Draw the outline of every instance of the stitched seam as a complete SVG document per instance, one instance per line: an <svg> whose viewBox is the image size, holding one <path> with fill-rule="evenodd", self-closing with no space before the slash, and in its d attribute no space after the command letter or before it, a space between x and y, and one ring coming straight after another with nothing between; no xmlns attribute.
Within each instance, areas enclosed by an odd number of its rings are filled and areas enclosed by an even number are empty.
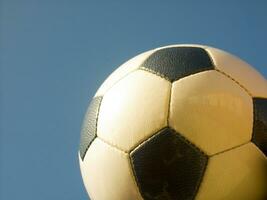
<svg viewBox="0 0 267 200"><path fill-rule="evenodd" d="M208 162L209 157L199 148L194 144L192 143L179 133L170 127L168 126L158 131L158 133L153 135L149 137L145 140L143 141L132 150L130 152L130 156L135 151L141 146L148 142L159 134L161 134L161 131L165 130L163 129L168 129L173 132L185 142L196 151L201 153L201 154L204 158L200 160L201 166L205 166L201 169L201 174L202 174L199 179L194 190L194 195L192 196L192 200L194 199L200 186L203 179ZM134 169L133 167L133 172L135 176L137 185L138 185L138 188L140 188L138 183L136 174ZM130 159L131 161L132 166L133 166L132 159ZM143 193L139 190L142 196L143 196Z"/></svg>
<svg viewBox="0 0 267 200"><path fill-rule="evenodd" d="M227 149L211 155L208 157L211 157L219 155L227 152L238 148L250 143L252 141L248 141L246 142L241 144Z"/></svg>
<svg viewBox="0 0 267 200"><path fill-rule="evenodd" d="M131 153L133 152L141 146L146 142L150 141L151 139L161 133L158 133L162 131L165 129L169 129L174 132L185 141L190 145L196 150L200 152L201 152L202 155L207 156L208 156L207 154L194 144L191 142L178 132L173 129L172 127L168 126L165 127L157 131L156 130L156 134L151 135L145 139L140 142L139 144L132 148L129 152Z"/></svg>
<svg viewBox="0 0 267 200"><path fill-rule="evenodd" d="M167 127L169 126L165 127L157 131L156 132L155 130L156 134L151 135L147 137L147 138L142 141L141 141L134 147L129 151L130 157L129 155L130 159L131 165L133 173L134 179L135 181L140 194L144 198L145 195L144 194L141 190L140 187L141 189L141 187L138 181L136 172L135 171L133 165L134 167L133 161L131 156L133 152L146 143L150 141L154 136L156 136L161 133L164 129L169 128Z"/></svg>
<svg viewBox="0 0 267 200"><path fill-rule="evenodd" d="M207 167L208 160L209 158L207 154L194 144L178 132L173 129L170 127L169 127L173 132L177 133L177 136L181 138L183 140L188 144L189 144L189 146L193 148L195 151L200 152L200 154L205 158L202 158L200 162L203 167L202 169L201 167L201 175L194 189L193 195L192 196L192 200L194 199L197 194L198 191L204 176L206 167Z"/></svg>
<svg viewBox="0 0 267 200"><path fill-rule="evenodd" d="M161 77L162 78L172 83L177 82L175 81L181 80L185 78L187 78L191 76L193 76L197 74L202 73L209 71L211 71L215 70L215 67L213 66L209 67L211 66L207 67L206 67L198 70L192 73L193 74L186 75L182 77L177 78L172 80L160 73L150 69L142 67L138 68L141 70L146 71Z"/></svg>
<svg viewBox="0 0 267 200"><path fill-rule="evenodd" d="M98 136L95 135L94 137L88 145L87 145L86 149L81 157L82 158L82 162L83 161L86 155L89 148L93 142L96 138Z"/></svg>
<svg viewBox="0 0 267 200"><path fill-rule="evenodd" d="M143 199L143 193L142 193L140 188L141 188L140 184L138 182L136 173L133 166L134 166L133 163L133 162L130 155L128 155L128 161L131 168L131 175L132 177L138 192L139 192L140 195Z"/></svg>
<svg viewBox="0 0 267 200"><path fill-rule="evenodd" d="M97 136L97 128L98 122L99 112L101 104L102 104L103 96L97 96L99 97L94 97L93 99L97 98L100 99L99 102L100 100L97 110L96 124L95 127L96 125L95 130L95 134L93 139L92 140L87 146L84 152L82 157L82 161L83 161L85 157L88 150L92 143L95 139Z"/></svg>
<svg viewBox="0 0 267 200"><path fill-rule="evenodd" d="M236 83L249 94L249 97L250 95L253 99L253 96L248 89L245 88L240 82L236 80L228 74L222 71L216 67L215 62L212 56L208 51L208 47L204 47L206 48L203 48L209 56L212 63L214 67L214 70L224 75L229 78Z"/></svg>
<svg viewBox="0 0 267 200"><path fill-rule="evenodd" d="M99 96L103 96L106 92L112 88L116 83L123 79L131 73L140 69L141 70L147 71L159 76L170 82L174 82L181 79L195 74L200 72L205 71L212 70L208 68L210 67L206 67L206 69L204 70L198 71L195 73L185 76L181 78L176 78L178 79L171 80L166 76L164 76L164 75L149 68L146 68L141 65L143 64L140 64L140 65L131 71L128 72L123 76L117 80L109 87L107 87L107 88L103 94L102 95L100 94ZM212 67L216 68L215 67L215 66L212 58L206 50L207 49L203 47L199 47L197 48L201 48L205 50L209 57L213 65ZM98 96L97 94L95 97L99 97ZM155 52L151 53L151 56L153 53Z"/></svg>
<svg viewBox="0 0 267 200"><path fill-rule="evenodd" d="M261 149L253 142L250 143L253 145L256 149L257 147L257 149L263 156L266 160L267 162L267 157Z"/></svg>
<svg viewBox="0 0 267 200"><path fill-rule="evenodd" d="M198 69L195 71L194 71L191 73L187 75L182 76L184 77L179 77L173 80L172 82L174 82L182 79L187 78L191 76L196 75L196 74L208 71L214 70L215 67L213 66L209 66L205 67Z"/></svg>
<svg viewBox="0 0 267 200"><path fill-rule="evenodd" d="M135 175L135 171L134 170L132 161L130 157L129 152L127 152L123 150L117 146L112 144L109 142L98 136L97 138L104 143L110 147L121 153L126 154L128 163L131 170L130 171L131 176L136 187L136 189L142 197L141 192L139 188L139 184L138 186L137 180Z"/></svg>
<svg viewBox="0 0 267 200"><path fill-rule="evenodd" d="M253 107L253 125L252 129L251 140L250 139L251 143L252 143L259 149L260 149L261 152L263 152L263 151L260 147L260 143L258 143L255 137L256 137L255 134L257 132L254 132L254 127L256 127L256 123L257 123L259 110L256 105L256 101L262 99L267 99L265 98L260 98L256 97L252 99ZM267 156L266 157L267 159Z"/></svg>
<svg viewBox="0 0 267 200"><path fill-rule="evenodd" d="M150 135L139 142L136 146L132 147L129 151L130 154L140 147L140 145L141 147L143 143L146 142L150 141L151 139L152 138L158 134L160 134L158 133L165 129L169 127L167 126L165 127L158 130L157 130L153 132L157 134L154 134Z"/></svg>
<svg viewBox="0 0 267 200"><path fill-rule="evenodd" d="M224 75L229 78L236 83L243 89L247 92L249 96L253 98L252 94L248 91L250 90L248 90L239 82L233 78L229 75L222 71L216 68L215 67L215 71L216 71Z"/></svg>
<svg viewBox="0 0 267 200"><path fill-rule="evenodd" d="M146 68L142 66L138 68L141 70L146 71L154 74L161 77L162 78L170 82L174 82L167 77L168 76L164 76L164 75L149 68Z"/></svg>
<svg viewBox="0 0 267 200"><path fill-rule="evenodd" d="M170 115L171 103L172 92L173 84L171 83L169 95L168 109L167 113L168 111L167 116L167 126L169 126Z"/></svg>
<svg viewBox="0 0 267 200"><path fill-rule="evenodd" d="M205 152L200 149L200 148L190 141L185 137L178 132L173 129L174 128L168 127L170 129L176 133L177 133L179 137L180 137L185 141L196 150L200 152L201 152L202 155L207 156L208 156Z"/></svg>
<svg viewBox="0 0 267 200"><path fill-rule="evenodd" d="M114 148L114 149L118 149L116 150L120 151L125 154L128 154L128 152L119 147L113 143L110 142L106 140L101 137L97 136L97 138L101 140L101 141Z"/></svg>
<svg viewBox="0 0 267 200"><path fill-rule="evenodd" d="M205 175L209 160L209 157L207 156L206 155L205 160L204 158L201 162L204 166L201 171L201 177L200 177L198 182L195 188L194 194L192 200L194 200L197 195L198 191L199 191L200 187Z"/></svg>
<svg viewBox="0 0 267 200"><path fill-rule="evenodd" d="M100 93L99 97L100 96L106 95L104 94L106 93L115 85L121 80L125 78L127 76L133 72L138 70L144 61L143 62L130 71L129 71L123 75L123 76L118 79L119 80L114 81L112 85L106 88L108 89L104 90L103 89L103 94L101 95ZM130 59L128 60L122 64L117 68L119 68L123 65L127 63L129 60L132 60ZM148 50L152 52L151 53L150 55L151 55L155 52L152 50ZM98 95L94 96L97 97ZM145 61L147 59L146 57ZM143 53L139 54L140 55ZM114 73L116 70L113 72Z"/></svg>
<svg viewBox="0 0 267 200"><path fill-rule="evenodd" d="M265 155L263 152L263 149L259 146L261 146L260 142L257 141L254 131L254 127L256 127L256 121L258 120L258 116L259 110L256 105L256 101L261 99L265 99L263 98L253 98L253 124L252 135L251 142ZM267 156L265 156L266 157L267 159Z"/></svg>
<svg viewBox="0 0 267 200"><path fill-rule="evenodd" d="M253 140L253 134L254 136L253 131L254 124L255 122L254 123L255 106L253 100L253 96L248 89L247 89L238 81L226 73L216 67L215 63L213 58L207 50L208 50L208 47L204 48L206 52L207 52L212 62L215 67L215 69L214 70L225 76L233 81L241 87L252 99L253 109L253 113L252 122L253 126L251 131L252 131L251 137L250 141L246 142L242 144L231 148L214 154L209 157L211 157L231 150L242 146L247 144Z"/></svg>
<svg viewBox="0 0 267 200"><path fill-rule="evenodd" d="M103 90L103 91L102 95L101 92L99 96L103 96L112 88L120 81L125 78L133 72L137 71L139 68L140 67L136 67L136 68L128 72L118 79L119 80L114 81L112 85L106 88L106 90ZM97 93L95 97L98 97Z"/></svg>
<svg viewBox="0 0 267 200"><path fill-rule="evenodd" d="M256 125L255 126L256 122L256 116L258 119L257 115L258 111L257 112L256 106L255 99L252 99L253 107L253 117L252 121L253 119L252 135L251 133L252 138L251 136L251 141L255 143L254 140L255 135L254 132L254 128Z"/></svg>
<svg viewBox="0 0 267 200"><path fill-rule="evenodd" d="M158 72L154 70L149 68L145 68L145 67L141 65L140 68L142 70L150 72L163 78L172 83L186 77L188 77L195 74L206 71L213 70L215 69L215 65L212 58L208 52L207 53L206 48L202 47L202 45L198 46L200 47L195 47L198 48L203 49L209 58L210 62L211 62L211 66L207 66L199 69L195 71L191 74L186 75L182 77L180 77L173 79L173 80L169 78L163 74ZM177 46L180 47L188 47L185 45L186 46L180 45L182 46ZM156 50L161 50L161 47L159 48ZM172 47L166 47L167 48L174 48ZM165 47L162 47L164 49Z"/></svg>
<svg viewBox="0 0 267 200"><path fill-rule="evenodd" d="M176 133L177 133L178 137L179 137L192 147L195 151L200 152L200 154L204 157L200 162L202 167L203 165L203 168L201 168L201 175L194 189L194 194L193 192L192 200L194 199L197 194L198 191L204 176L206 167L207 167L208 161L209 158L207 154L205 153L198 147L182 135L181 134L170 127L169 128L170 130Z"/></svg>
<svg viewBox="0 0 267 200"><path fill-rule="evenodd" d="M145 195L144 194L141 190L141 187L139 182L138 181L136 171L135 172L133 165L134 167L133 161L131 156L134 151L138 149L141 146L148 142L153 138L159 134L160 134L162 130L166 129L166 127L165 127L161 129L160 129L157 134L154 134L150 136L144 140L142 141L135 147L130 151L130 159L132 168L133 174L135 178L136 183L138 187L140 193L143 198L144 198Z"/></svg>

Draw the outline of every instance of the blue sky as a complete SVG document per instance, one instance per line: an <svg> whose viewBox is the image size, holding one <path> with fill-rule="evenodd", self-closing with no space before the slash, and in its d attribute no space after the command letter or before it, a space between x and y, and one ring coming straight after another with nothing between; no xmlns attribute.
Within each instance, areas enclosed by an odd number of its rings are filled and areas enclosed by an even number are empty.
<svg viewBox="0 0 267 200"><path fill-rule="evenodd" d="M117 0L109 1L76 0L71 1L49 0L0 0L0 7L0 183L0 200L60 200L87 199L80 175L77 154L80 136L80 128L88 103L104 79L119 65L135 55L147 50L160 46L179 43L196 43L214 46L228 51L239 56L251 64L267 78L267 61L266 57L267 47L267 4L265 0L249 1L244 0L228 1L193 1L189 0L179 1L121 1Z"/></svg>

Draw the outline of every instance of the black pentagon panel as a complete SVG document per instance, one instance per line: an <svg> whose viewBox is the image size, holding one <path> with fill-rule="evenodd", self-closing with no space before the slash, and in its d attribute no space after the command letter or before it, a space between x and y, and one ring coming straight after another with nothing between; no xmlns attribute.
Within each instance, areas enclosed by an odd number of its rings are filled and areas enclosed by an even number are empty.
<svg viewBox="0 0 267 200"><path fill-rule="evenodd" d="M261 151L267 156L267 99L261 98L253 98L254 110L254 114L253 133L252 140Z"/></svg>
<svg viewBox="0 0 267 200"><path fill-rule="evenodd" d="M102 97L95 97L91 102L87 110L82 127L81 133L80 148L80 155L82 159L83 160L88 149L90 145L96 136L97 130L97 122L99 110L102 99Z"/></svg>
<svg viewBox="0 0 267 200"><path fill-rule="evenodd" d="M146 59L142 64L140 68L146 70L150 71L164 77L165 78L172 82L179 79L202 71L215 69L207 52L203 48L195 47L171 47L167 48L161 49L155 52Z"/></svg>
<svg viewBox="0 0 267 200"><path fill-rule="evenodd" d="M169 128L165 128L143 143L130 154L133 169L137 184L142 195L145 200L174 200L183 199L189 200L194 199L197 192L205 170L208 161L208 157L198 149L173 130Z"/></svg>

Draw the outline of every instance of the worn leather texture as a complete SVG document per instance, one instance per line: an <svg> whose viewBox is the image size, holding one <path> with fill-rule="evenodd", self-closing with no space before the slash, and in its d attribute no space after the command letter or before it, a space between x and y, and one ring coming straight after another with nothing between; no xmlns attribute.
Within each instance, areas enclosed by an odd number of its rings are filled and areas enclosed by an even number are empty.
<svg viewBox="0 0 267 200"><path fill-rule="evenodd" d="M96 137L97 131L97 125L99 108L101 104L102 97L96 97L94 98L93 98L90 104L86 113L82 127L81 133L80 146L80 155L82 159L83 160L86 153L91 143L94 139Z"/></svg>
<svg viewBox="0 0 267 200"><path fill-rule="evenodd" d="M254 109L254 117L253 132L253 136L252 140L261 151L267 156L267 99L259 98L255 98L253 99Z"/></svg>
<svg viewBox="0 0 267 200"><path fill-rule="evenodd" d="M157 51L153 53L145 60L141 66L142 69L148 70L157 74L164 77L172 82L179 79L189 75L197 73L202 71L214 69L212 62L207 52L203 48L195 47L172 47L168 48L164 48Z"/></svg>
<svg viewBox="0 0 267 200"><path fill-rule="evenodd" d="M134 172L138 186L144 199L149 200L167 200L178 199L189 200L193 199L197 191L206 167L207 160L207 156L196 147L186 140L173 130L169 128L165 128L148 140L143 143L130 154Z"/></svg>

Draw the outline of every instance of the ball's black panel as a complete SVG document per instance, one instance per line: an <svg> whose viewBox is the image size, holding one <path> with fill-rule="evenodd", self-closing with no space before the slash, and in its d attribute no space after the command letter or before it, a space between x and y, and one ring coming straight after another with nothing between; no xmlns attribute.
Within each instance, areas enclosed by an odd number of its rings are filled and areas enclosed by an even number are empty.
<svg viewBox="0 0 267 200"><path fill-rule="evenodd" d="M261 98L255 98L253 99L254 109L254 114L253 133L252 140L265 155L267 156L267 99Z"/></svg>
<svg viewBox="0 0 267 200"><path fill-rule="evenodd" d="M208 158L207 156L196 147L188 142L181 136L173 130L169 128L165 128L151 138L144 142L130 154L133 169L140 192L145 200L190 200L194 198L198 189L204 173Z"/></svg>
<svg viewBox="0 0 267 200"><path fill-rule="evenodd" d="M81 133L80 150L80 155L82 159L83 160L88 149L91 143L94 139L96 137L97 129L97 121L99 109L102 99L102 97L95 97L91 102L89 106L86 114L84 120Z"/></svg>
<svg viewBox="0 0 267 200"><path fill-rule="evenodd" d="M214 69L212 62L208 54L204 49L197 47L171 47L167 48L161 49L155 52L151 55L142 63L141 68L145 70L151 71L164 77L172 82L179 79L189 75L197 73L202 71Z"/></svg>

